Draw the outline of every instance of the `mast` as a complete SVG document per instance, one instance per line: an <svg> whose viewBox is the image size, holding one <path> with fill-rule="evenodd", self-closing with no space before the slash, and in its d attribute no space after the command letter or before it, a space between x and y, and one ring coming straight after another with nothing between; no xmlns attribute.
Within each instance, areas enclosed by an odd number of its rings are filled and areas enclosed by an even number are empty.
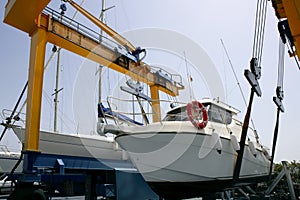
<svg viewBox="0 0 300 200"><path fill-rule="evenodd" d="M98 103L100 104L102 101L102 71L104 66L100 64L99 63L98 69L99 67L99 73L98 90ZM110 9L116 6L113 6L106 8L105 3L106 5L106 1L104 0L102 0L102 5L101 12L99 18L102 23L105 24L105 12ZM100 30L100 34L99 41L100 43L103 42L103 31L101 27ZM99 124L103 123L103 119L100 117L98 117L98 124Z"/></svg>
<svg viewBox="0 0 300 200"><path fill-rule="evenodd" d="M58 90L59 85L59 81L60 65L60 49L58 49L57 52L57 60L56 77L56 83L54 93L55 98L54 99L54 132L57 132L57 119L58 103L58 98L59 88Z"/></svg>
<svg viewBox="0 0 300 200"><path fill-rule="evenodd" d="M103 65L99 64L99 79L98 88L99 86L98 91L98 103L101 103L102 97L102 77L101 79L102 73ZM102 0L102 6L101 13L99 18L104 24L105 18L104 14L105 10L105 0ZM103 38L102 39L103 34L103 30L101 28L100 31L100 36L99 41L102 42ZM102 120L99 117L98 121Z"/></svg>

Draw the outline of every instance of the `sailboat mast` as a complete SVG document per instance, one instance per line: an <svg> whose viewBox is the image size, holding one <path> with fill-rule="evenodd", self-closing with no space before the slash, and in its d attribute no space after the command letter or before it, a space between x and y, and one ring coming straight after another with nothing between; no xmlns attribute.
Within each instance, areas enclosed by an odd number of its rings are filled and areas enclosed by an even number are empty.
<svg viewBox="0 0 300 200"><path fill-rule="evenodd" d="M102 71L103 67L100 63L99 66L99 76L98 91L98 102L101 103L102 97ZM102 0L102 7L100 17L99 17L102 22L106 21L105 20L104 11L105 13L105 0ZM100 29L100 37L99 39L101 43L102 41L103 31L104 30Z"/></svg>
<svg viewBox="0 0 300 200"><path fill-rule="evenodd" d="M58 49L57 54L57 60L56 77L56 81L54 95L55 95L54 102L54 132L57 132L57 120L58 104L58 96L59 90L58 92L59 88L58 90L59 85L59 81L60 65L60 49Z"/></svg>
<svg viewBox="0 0 300 200"><path fill-rule="evenodd" d="M99 84L98 82L99 87L98 92L99 92L98 96L99 100L98 99L99 103L101 103L102 97L102 71L104 66L100 64L99 67ZM116 6L111 6L107 8L106 7L106 1L104 0L102 0L102 5L101 12L99 17L100 21L103 21L101 22L105 23L105 13L106 11L111 9L115 7ZM100 29L100 30L99 34L100 32L99 42L102 42L103 40L103 29ZM101 120L100 118L99 121Z"/></svg>

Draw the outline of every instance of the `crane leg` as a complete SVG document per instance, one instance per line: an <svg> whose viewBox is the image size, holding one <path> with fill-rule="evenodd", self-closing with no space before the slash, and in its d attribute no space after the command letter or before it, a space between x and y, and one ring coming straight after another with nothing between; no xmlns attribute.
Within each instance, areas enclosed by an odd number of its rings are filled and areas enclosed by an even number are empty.
<svg viewBox="0 0 300 200"><path fill-rule="evenodd" d="M39 152L39 138L40 122L41 104L43 83L44 69L44 63L46 47L47 39L47 32L39 27L31 36L30 62L29 66L28 89L26 115L26 128L25 139L23 149L25 151L32 151Z"/></svg>

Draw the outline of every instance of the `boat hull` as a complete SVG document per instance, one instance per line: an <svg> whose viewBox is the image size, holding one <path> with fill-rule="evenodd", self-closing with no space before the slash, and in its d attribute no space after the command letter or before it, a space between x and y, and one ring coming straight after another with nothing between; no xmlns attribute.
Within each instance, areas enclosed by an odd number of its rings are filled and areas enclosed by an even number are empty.
<svg viewBox="0 0 300 200"><path fill-rule="evenodd" d="M103 160L107 159L112 160L124 160L128 161L128 157L125 151L120 148L116 142L112 139L108 139L103 136L95 135L84 135L66 134L56 133L44 131L40 131L40 139L39 148L42 153L47 154L56 155L71 156L89 158L94 158ZM16 134L20 141L24 142L25 132L25 128L16 126L12 128L15 134Z"/></svg>
<svg viewBox="0 0 300 200"><path fill-rule="evenodd" d="M187 198L200 195L209 192L216 192L232 186L233 182L232 178L237 155L230 138L222 137L213 138L213 134L207 134L204 132L200 132L190 127L176 127L174 123L171 128L167 126L156 125L147 127L142 130L120 132L116 139L123 149L127 150L133 163L134 163L138 170L156 193L166 198ZM248 145L246 145L240 176L239 184L250 184L258 181L268 175L270 162L261 151L257 150L256 155L251 151Z"/></svg>
<svg viewBox="0 0 300 200"><path fill-rule="evenodd" d="M240 182L244 182L244 184L239 185L235 186L232 180L233 179L223 180L204 181L188 182L147 182L153 191L160 196L162 196L166 199L182 199L193 198L208 195L214 193L220 192L229 188L233 188L238 186L249 185L250 185L259 181L260 182L266 180L266 176L261 176L263 177L241 178Z"/></svg>
<svg viewBox="0 0 300 200"><path fill-rule="evenodd" d="M20 154L9 154L5 153L7 154L0 154L0 176L2 172L3 173L10 173L11 171L18 161L20 156ZM20 173L22 170L22 164L20 164L15 170L16 173Z"/></svg>

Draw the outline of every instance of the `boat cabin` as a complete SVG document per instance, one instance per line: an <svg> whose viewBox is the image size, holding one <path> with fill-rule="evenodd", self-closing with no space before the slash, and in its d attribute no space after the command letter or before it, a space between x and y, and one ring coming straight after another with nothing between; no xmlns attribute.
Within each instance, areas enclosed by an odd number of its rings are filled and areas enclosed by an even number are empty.
<svg viewBox="0 0 300 200"><path fill-rule="evenodd" d="M237 115L240 111L222 102L217 99L211 99L205 98L200 101L206 109L208 113L209 121L219 123L225 124L229 124L232 122L233 116ZM189 121L186 110L187 106L185 104L184 106L180 106L176 107L168 112L163 120L164 121ZM202 111L201 113L199 109L199 115L197 112L197 119L200 120L202 119Z"/></svg>

